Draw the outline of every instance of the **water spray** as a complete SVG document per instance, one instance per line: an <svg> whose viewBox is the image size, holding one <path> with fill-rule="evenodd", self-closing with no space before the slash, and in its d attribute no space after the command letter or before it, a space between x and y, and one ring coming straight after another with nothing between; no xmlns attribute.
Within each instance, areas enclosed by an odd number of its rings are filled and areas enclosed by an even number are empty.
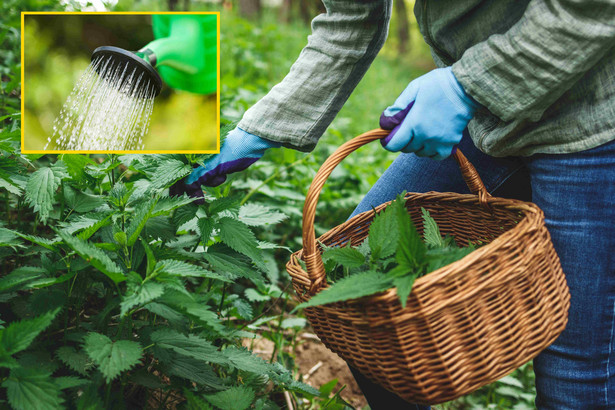
<svg viewBox="0 0 615 410"><path fill-rule="evenodd" d="M154 98L161 93L163 81L172 88L200 94L209 94L217 92L217 15L182 14L176 15L152 15L154 40L139 50L135 52L112 46L97 47L93 52L90 65L73 89L53 127L53 136L48 138L47 146L52 140L60 150L119 150L144 149L142 138L148 131Z"/></svg>

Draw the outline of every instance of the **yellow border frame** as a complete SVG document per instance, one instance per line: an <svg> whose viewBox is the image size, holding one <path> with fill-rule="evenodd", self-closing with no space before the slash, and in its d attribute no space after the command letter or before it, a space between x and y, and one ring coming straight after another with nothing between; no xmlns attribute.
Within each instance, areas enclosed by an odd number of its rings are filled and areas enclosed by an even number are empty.
<svg viewBox="0 0 615 410"><path fill-rule="evenodd" d="M215 154L220 152L220 75L220 12L21 12L21 91L22 95L21 102L21 152L25 154L105 154L109 153L120 154ZM100 150L87 151L77 150L24 150L25 126L24 116L25 100L25 51L24 29L25 15L104 15L141 15L174 14L211 15L213 14L217 16L217 100L216 104L217 108L216 114L217 130L216 151L208 150L110 150L106 151Z"/></svg>

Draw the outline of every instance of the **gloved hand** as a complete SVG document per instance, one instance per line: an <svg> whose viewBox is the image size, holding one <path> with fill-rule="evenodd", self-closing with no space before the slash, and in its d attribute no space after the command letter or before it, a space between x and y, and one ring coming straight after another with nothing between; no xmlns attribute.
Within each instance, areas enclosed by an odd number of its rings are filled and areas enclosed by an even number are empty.
<svg viewBox="0 0 615 410"><path fill-rule="evenodd" d="M395 152L400 151L407 153L413 152L420 156L441 160L451 155L456 145L461 140L463 131L467 126L479 105L464 90L455 77L451 67L436 69L412 81L397 99L393 105L388 107L382 114L380 118L380 127L393 131L380 142L385 149Z"/></svg>
<svg viewBox="0 0 615 410"><path fill-rule="evenodd" d="M178 181L170 190L171 195L180 195L185 192L192 197L198 197L203 196L201 186L217 186L225 182L228 174L244 170L262 157L267 149L281 147L280 143L275 142L264 139L249 133L239 128L235 128L227 134L219 154L210 159L205 165L196 167L186 179Z"/></svg>

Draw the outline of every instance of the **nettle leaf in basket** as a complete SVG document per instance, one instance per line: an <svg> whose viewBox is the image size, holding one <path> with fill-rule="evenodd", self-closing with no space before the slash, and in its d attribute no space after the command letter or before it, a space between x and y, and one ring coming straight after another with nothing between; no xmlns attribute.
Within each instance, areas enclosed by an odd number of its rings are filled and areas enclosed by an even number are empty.
<svg viewBox="0 0 615 410"><path fill-rule="evenodd" d="M423 263L426 250L426 246L406 210L402 193L399 197L388 206L395 215L399 232L399 241L395 257L397 263L406 269L413 270L419 269Z"/></svg>
<svg viewBox="0 0 615 410"><path fill-rule="evenodd" d="M442 237L438 226L436 222L425 208L421 207L421 212L422 212L424 232L423 233L425 243L429 246L436 247L441 247L446 246L446 242Z"/></svg>
<svg viewBox="0 0 615 410"><path fill-rule="evenodd" d="M399 219L393 206L388 206L383 210L376 214L370 226L368 240L369 245L371 252L371 257L374 261L382 258L386 258L394 254L398 246L400 235Z"/></svg>
<svg viewBox="0 0 615 410"><path fill-rule="evenodd" d="M426 256L427 267L426 272L432 272L443 267L459 260L475 250L475 246L471 245L463 248L458 248L454 246L449 246L442 248L437 248L428 250Z"/></svg>
<svg viewBox="0 0 615 410"><path fill-rule="evenodd" d="M354 268L362 266L366 260L364 255L358 250L349 245L342 248L328 248L323 252L322 259L326 262L330 260L334 261L334 262L347 268Z"/></svg>
<svg viewBox="0 0 615 410"><path fill-rule="evenodd" d="M329 288L323 290L315 295L309 300L297 306L294 310L314 306L327 304L349 300L371 295L380 292L387 290L393 286L393 278L387 275L374 271L367 271L358 273L352 275L341 279Z"/></svg>
<svg viewBox="0 0 615 410"><path fill-rule="evenodd" d="M418 274L411 274L407 275L398 277L393 280L393 284L396 288L397 294L400 300L402 307L405 308L407 303L408 298L410 294L414 283L418 276Z"/></svg>

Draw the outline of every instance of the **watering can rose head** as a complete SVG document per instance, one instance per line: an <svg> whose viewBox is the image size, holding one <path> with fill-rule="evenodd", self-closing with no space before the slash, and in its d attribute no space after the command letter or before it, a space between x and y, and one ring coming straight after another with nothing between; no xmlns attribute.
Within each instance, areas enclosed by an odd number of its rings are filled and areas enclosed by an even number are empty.
<svg viewBox="0 0 615 410"><path fill-rule="evenodd" d="M117 76L117 72L121 72L115 83L119 87L123 87L127 84L132 87L151 87L155 97L160 93L162 86L162 80L157 72L151 64L138 54L123 49L118 47L108 46L97 47L91 56L92 62L101 61L104 63L95 65L95 70L106 80L110 80Z"/></svg>

